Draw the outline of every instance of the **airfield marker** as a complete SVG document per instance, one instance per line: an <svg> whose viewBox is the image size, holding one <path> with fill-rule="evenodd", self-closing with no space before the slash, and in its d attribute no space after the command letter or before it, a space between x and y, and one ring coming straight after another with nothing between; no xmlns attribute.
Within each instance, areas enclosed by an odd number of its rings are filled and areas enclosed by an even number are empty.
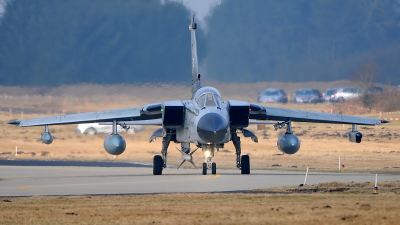
<svg viewBox="0 0 400 225"><path fill-rule="evenodd" d="M306 181L308 173L308 166L307 169L305 177L304 184L302 185L306 185Z"/></svg>
<svg viewBox="0 0 400 225"><path fill-rule="evenodd" d="M374 194L378 194L378 190L377 181L377 175L376 173L375 183L374 190Z"/></svg>
<svg viewBox="0 0 400 225"><path fill-rule="evenodd" d="M118 160L118 155L114 155L114 160Z"/></svg>
<svg viewBox="0 0 400 225"><path fill-rule="evenodd" d="M18 157L18 147L16 146L15 151L15 153L16 151L15 156Z"/></svg>

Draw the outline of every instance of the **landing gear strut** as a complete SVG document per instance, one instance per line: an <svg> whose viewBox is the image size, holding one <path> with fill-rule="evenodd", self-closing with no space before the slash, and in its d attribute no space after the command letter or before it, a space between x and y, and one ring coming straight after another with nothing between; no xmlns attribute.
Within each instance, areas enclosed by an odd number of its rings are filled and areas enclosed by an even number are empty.
<svg viewBox="0 0 400 225"><path fill-rule="evenodd" d="M167 132L166 136L164 138L163 136L162 146L162 150L161 152L162 156L158 155L154 156L153 161L153 175L161 175L164 168L166 168L167 156L167 151L173 134L171 132Z"/></svg>
<svg viewBox="0 0 400 225"><path fill-rule="evenodd" d="M162 145L162 149L161 153L162 153L163 164L163 168L166 168L167 158L167 152L170 142L172 138L172 134L171 132L167 132L166 136L164 137L163 138Z"/></svg>
<svg viewBox="0 0 400 225"><path fill-rule="evenodd" d="M234 145L236 152L236 159L237 169L238 167L241 171L241 174L250 174L250 160L248 155L245 155L241 156L241 144L240 137L237 136L236 130L232 130L231 133L231 139Z"/></svg>

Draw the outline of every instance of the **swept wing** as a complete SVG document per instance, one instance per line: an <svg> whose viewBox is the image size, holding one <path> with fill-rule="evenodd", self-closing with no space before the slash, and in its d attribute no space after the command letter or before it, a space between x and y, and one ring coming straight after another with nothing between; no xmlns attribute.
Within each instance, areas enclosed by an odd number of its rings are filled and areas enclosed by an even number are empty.
<svg viewBox="0 0 400 225"><path fill-rule="evenodd" d="M382 123L387 122L382 120L374 118L363 117L338 114L333 114L313 111L301 110L273 107L266 106L262 106L258 105L261 109L257 111L252 111L249 116L250 119L266 120L283 121L306 122L324 123L343 124L348 124L371 125L379 125Z"/></svg>
<svg viewBox="0 0 400 225"><path fill-rule="evenodd" d="M14 120L9 122L9 124L17 124L23 127L33 126L48 125L74 124L83 123L89 123L112 122L115 120L120 121L150 120L151 119L162 119L161 103L156 103L148 105L139 107L126 108L120 109L99 111L83 113L63 115L31 119L21 120Z"/></svg>

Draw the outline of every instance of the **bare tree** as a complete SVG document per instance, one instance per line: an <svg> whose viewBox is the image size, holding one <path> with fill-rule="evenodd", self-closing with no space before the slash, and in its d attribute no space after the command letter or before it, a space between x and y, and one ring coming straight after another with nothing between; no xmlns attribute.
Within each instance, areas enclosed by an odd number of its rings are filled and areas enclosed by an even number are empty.
<svg viewBox="0 0 400 225"><path fill-rule="evenodd" d="M369 92L368 90L377 80L382 75L379 71L377 67L374 62L370 60L369 62L364 65L361 65L359 69L352 78L353 81L357 83L360 87L362 87L364 91L363 92L361 99L362 102L364 107L369 109L370 110L372 109L375 104L377 100L377 98L376 94Z"/></svg>

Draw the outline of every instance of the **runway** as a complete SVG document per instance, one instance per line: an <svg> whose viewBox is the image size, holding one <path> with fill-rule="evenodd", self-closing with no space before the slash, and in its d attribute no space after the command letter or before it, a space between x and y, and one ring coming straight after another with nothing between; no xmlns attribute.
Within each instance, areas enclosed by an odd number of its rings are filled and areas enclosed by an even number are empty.
<svg viewBox="0 0 400 225"><path fill-rule="evenodd" d="M230 192L286 186L297 186L305 181L305 172L296 172L252 170L250 175L241 175L239 170L218 170L216 175L201 175L201 169L186 169L166 168L161 176L152 176L152 168L147 165L135 164L123 167L117 164L112 164L107 167L90 163L86 166L84 162L79 166L30 166L6 165L1 159L0 164L0 196L4 196L69 195L99 195L177 193L210 192ZM342 173L324 173L310 172L307 178L307 185L333 181L344 182L364 182L369 181L374 183L375 174ZM379 174L378 181L394 181L399 179L397 174Z"/></svg>

